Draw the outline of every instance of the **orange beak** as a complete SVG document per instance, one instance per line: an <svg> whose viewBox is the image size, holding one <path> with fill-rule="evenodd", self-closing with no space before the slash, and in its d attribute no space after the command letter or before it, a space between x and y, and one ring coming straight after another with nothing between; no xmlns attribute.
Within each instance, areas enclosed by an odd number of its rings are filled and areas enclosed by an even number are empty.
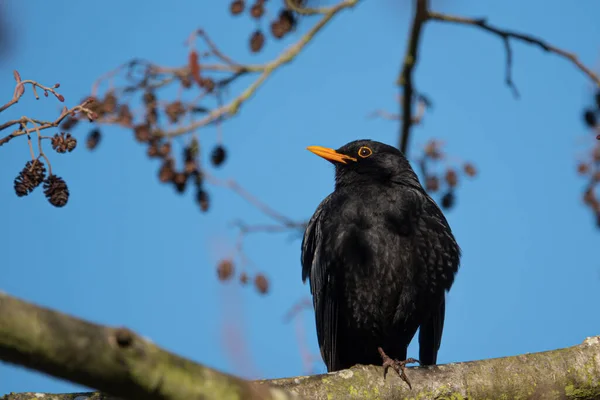
<svg viewBox="0 0 600 400"><path fill-rule="evenodd" d="M319 146L310 146L306 148L313 153L329 161L334 162L338 162L346 164L347 159L348 160L356 162L357 159L337 152L336 150Z"/></svg>

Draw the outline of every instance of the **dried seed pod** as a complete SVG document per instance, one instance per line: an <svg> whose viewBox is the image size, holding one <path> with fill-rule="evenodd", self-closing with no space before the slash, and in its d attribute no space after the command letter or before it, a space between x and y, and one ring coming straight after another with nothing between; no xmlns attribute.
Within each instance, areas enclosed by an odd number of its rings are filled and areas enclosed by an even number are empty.
<svg viewBox="0 0 600 400"><path fill-rule="evenodd" d="M224 281L228 280L229 279L233 276L234 270L234 265L232 261L228 259L224 259L219 262L217 268L217 272L219 280Z"/></svg>
<svg viewBox="0 0 600 400"><path fill-rule="evenodd" d="M257 274L254 280L254 283L256 288L261 294L265 294L268 292L269 288L269 283L266 277L262 274Z"/></svg>
<svg viewBox="0 0 600 400"><path fill-rule="evenodd" d="M169 142L165 142L161 144L159 148L159 153L160 157L164 158L168 157L171 153L171 143Z"/></svg>
<svg viewBox="0 0 600 400"><path fill-rule="evenodd" d="M158 143L155 139L154 141L151 140L147 149L147 153L148 157L153 158L160 157Z"/></svg>
<svg viewBox="0 0 600 400"><path fill-rule="evenodd" d="M45 178L45 174L46 170L44 164L38 159L32 161L28 161L25 166L14 180L14 189L16 194L20 197L25 196L32 192L35 188L41 184Z"/></svg>
<svg viewBox="0 0 600 400"><path fill-rule="evenodd" d="M259 30L256 30L250 37L250 48L252 52L256 53L260 51L263 47L265 42L265 37L263 33Z"/></svg>
<svg viewBox="0 0 600 400"><path fill-rule="evenodd" d="M278 20L281 25L281 27L284 31L284 35L288 33L295 27L297 23L297 19L295 15L290 9L284 9L279 12Z"/></svg>
<svg viewBox="0 0 600 400"><path fill-rule="evenodd" d="M439 144L437 141L431 140L433 141L428 142L425 148L425 155L430 158L434 160L442 159L442 155Z"/></svg>
<svg viewBox="0 0 600 400"><path fill-rule="evenodd" d="M591 128L595 127L597 123L597 117L595 111L590 109L588 109L584 111L584 121L587 126Z"/></svg>
<svg viewBox="0 0 600 400"><path fill-rule="evenodd" d="M128 105L127 104L123 104L119 106L118 113L118 120L121 125L129 127L129 126L133 125L133 116Z"/></svg>
<svg viewBox="0 0 600 400"><path fill-rule="evenodd" d="M430 192L435 192L439 190L440 184L439 179L436 175L431 175L426 177L426 190Z"/></svg>
<svg viewBox="0 0 600 400"><path fill-rule="evenodd" d="M187 174L192 175L197 172L198 168L198 166L195 160L186 160L184 163L184 172Z"/></svg>
<svg viewBox="0 0 600 400"><path fill-rule="evenodd" d="M241 272L239 278L241 284L243 285L247 284L249 278L246 272Z"/></svg>
<svg viewBox="0 0 600 400"><path fill-rule="evenodd" d="M217 145L213 150L211 153L211 161L214 166L219 166L223 164L227 156L225 148L221 145Z"/></svg>
<svg viewBox="0 0 600 400"><path fill-rule="evenodd" d="M173 180L175 174L174 167L174 163L173 159L169 158L168 158L163 161L158 173L160 182L165 183L169 182Z"/></svg>
<svg viewBox="0 0 600 400"><path fill-rule="evenodd" d="M589 164L582 162L577 165L577 170L578 174L583 175L587 174L589 171Z"/></svg>
<svg viewBox="0 0 600 400"><path fill-rule="evenodd" d="M18 197L22 197L28 195L34 188L30 181L27 179L28 178L21 173L15 178L14 183L14 188L15 192Z"/></svg>
<svg viewBox="0 0 600 400"><path fill-rule="evenodd" d="M455 202L455 196L453 192L449 191L443 195L441 199L441 204L444 209L449 209L453 207Z"/></svg>
<svg viewBox="0 0 600 400"><path fill-rule="evenodd" d="M156 101L156 97L154 93L150 91L146 91L143 96L143 103L148 107L153 106Z"/></svg>
<svg viewBox="0 0 600 400"><path fill-rule="evenodd" d="M73 137L72 137L70 133L61 132L60 134L56 134L52 137L51 142L52 147L55 151L59 153L63 153L70 152L75 149L77 144L77 140Z"/></svg>
<svg viewBox="0 0 600 400"><path fill-rule="evenodd" d="M114 93L115 92L110 91L108 92L107 92L103 101L103 112L106 114L111 114L115 112L117 108L117 98Z"/></svg>
<svg viewBox="0 0 600 400"><path fill-rule="evenodd" d="M201 87L202 87L207 91L205 92L211 93L213 92L215 87L216 87L216 84L213 79L209 78L203 78L201 82Z"/></svg>
<svg viewBox="0 0 600 400"><path fill-rule="evenodd" d="M87 108L91 111L99 116L103 116L105 114L103 102L96 98L96 97L91 96L86 99L82 100L82 102L86 100L91 100L91 102L87 104Z"/></svg>
<svg viewBox="0 0 600 400"><path fill-rule="evenodd" d="M93 150L97 147L99 143L101 138L101 134L99 129L93 129L88 135L87 139L86 140L86 146L89 150Z"/></svg>
<svg viewBox="0 0 600 400"><path fill-rule="evenodd" d="M452 188L456 186L458 182L458 176L455 170L451 168L448 168L445 175L445 179L448 186Z"/></svg>
<svg viewBox="0 0 600 400"><path fill-rule="evenodd" d="M203 189L199 188L197 192L196 199L196 200L200 207L203 212L209 211L208 210L210 205L208 193Z"/></svg>
<svg viewBox="0 0 600 400"><path fill-rule="evenodd" d="M151 137L150 126L147 124L139 124L134 127L134 135L137 141L142 143L147 142L149 141Z"/></svg>
<svg viewBox="0 0 600 400"><path fill-rule="evenodd" d="M146 110L145 120L146 124L151 125L153 125L157 123L159 119L159 116L157 107L148 107Z"/></svg>
<svg viewBox="0 0 600 400"><path fill-rule="evenodd" d="M474 177L477 173L477 171L474 165L470 163L465 163L463 167L463 169L466 175L470 177Z"/></svg>
<svg viewBox="0 0 600 400"><path fill-rule="evenodd" d="M283 23L278 19L273 21L272 21L270 25L270 30L271 34L274 38L279 39L283 38L287 32L287 31Z"/></svg>
<svg viewBox="0 0 600 400"><path fill-rule="evenodd" d="M597 199L594 190L591 188L586 189L586 190L583 195L583 199L584 203L590 206L594 206L597 202Z"/></svg>
<svg viewBox="0 0 600 400"><path fill-rule="evenodd" d="M22 172L28 179L33 185L35 187L39 186L43 181L45 177L46 170L44 165L41 160L37 159L35 160L27 162Z"/></svg>
<svg viewBox="0 0 600 400"><path fill-rule="evenodd" d="M264 6L262 2L258 1L256 3L251 6L250 12L251 16L256 19L260 19L264 14Z"/></svg>
<svg viewBox="0 0 600 400"><path fill-rule="evenodd" d="M62 178L55 175L49 175L44 182L43 189L44 187L44 195L53 206L58 207L62 207L66 205L68 201L69 197L69 191L66 182Z"/></svg>
<svg viewBox="0 0 600 400"><path fill-rule="evenodd" d="M174 101L166 106L165 111L171 123L176 123L179 121L180 117L184 115L186 111L181 101Z"/></svg>
<svg viewBox="0 0 600 400"><path fill-rule="evenodd" d="M245 1L243 0L235 0L231 2L230 7L230 13L233 15L237 15L241 14L244 10L245 6Z"/></svg>
<svg viewBox="0 0 600 400"><path fill-rule="evenodd" d="M174 175L172 180L178 193L183 193L185 190L188 176L183 172L176 172Z"/></svg>

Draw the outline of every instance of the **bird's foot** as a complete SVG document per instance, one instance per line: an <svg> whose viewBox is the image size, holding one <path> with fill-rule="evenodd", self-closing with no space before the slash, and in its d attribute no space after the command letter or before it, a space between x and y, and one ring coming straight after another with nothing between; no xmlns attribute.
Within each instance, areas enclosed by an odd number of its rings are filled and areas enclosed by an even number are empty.
<svg viewBox="0 0 600 400"><path fill-rule="evenodd" d="M411 390L412 388L411 384L405 372L406 364L417 363L421 364L419 360L413 358L409 358L403 361L395 360L389 357L380 346L378 350L383 361L384 373L384 379L386 378L387 372L390 367L394 369L398 374L408 385Z"/></svg>

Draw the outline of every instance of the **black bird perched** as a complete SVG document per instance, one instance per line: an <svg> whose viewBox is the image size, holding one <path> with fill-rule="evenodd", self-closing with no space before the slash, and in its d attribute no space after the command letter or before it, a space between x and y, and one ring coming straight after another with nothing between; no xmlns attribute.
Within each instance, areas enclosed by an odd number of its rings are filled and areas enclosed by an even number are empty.
<svg viewBox="0 0 600 400"><path fill-rule="evenodd" d="M442 335L445 315L445 294L451 287L459 267L461 251L441 210L423 188L405 156L397 148L372 140L356 140L336 150L317 146L306 149L335 164L335 190L321 202L308 224L303 238L301 260L303 281L309 278L316 320L317 334L322 356L329 372L348 368L356 364L380 365L383 357L384 377L389 367L393 367L408 384L404 371L405 363L418 361L406 358L408 346L420 326L419 357L422 365L432 365L436 363Z"/></svg>

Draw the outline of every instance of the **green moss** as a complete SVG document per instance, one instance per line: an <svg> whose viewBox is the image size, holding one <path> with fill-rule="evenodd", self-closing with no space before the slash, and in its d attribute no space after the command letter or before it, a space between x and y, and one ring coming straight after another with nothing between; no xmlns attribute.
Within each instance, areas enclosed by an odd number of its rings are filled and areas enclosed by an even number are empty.
<svg viewBox="0 0 600 400"><path fill-rule="evenodd" d="M565 387L565 394L568 399L588 399L595 398L598 394L598 390L593 388L577 388L572 384L570 384Z"/></svg>

